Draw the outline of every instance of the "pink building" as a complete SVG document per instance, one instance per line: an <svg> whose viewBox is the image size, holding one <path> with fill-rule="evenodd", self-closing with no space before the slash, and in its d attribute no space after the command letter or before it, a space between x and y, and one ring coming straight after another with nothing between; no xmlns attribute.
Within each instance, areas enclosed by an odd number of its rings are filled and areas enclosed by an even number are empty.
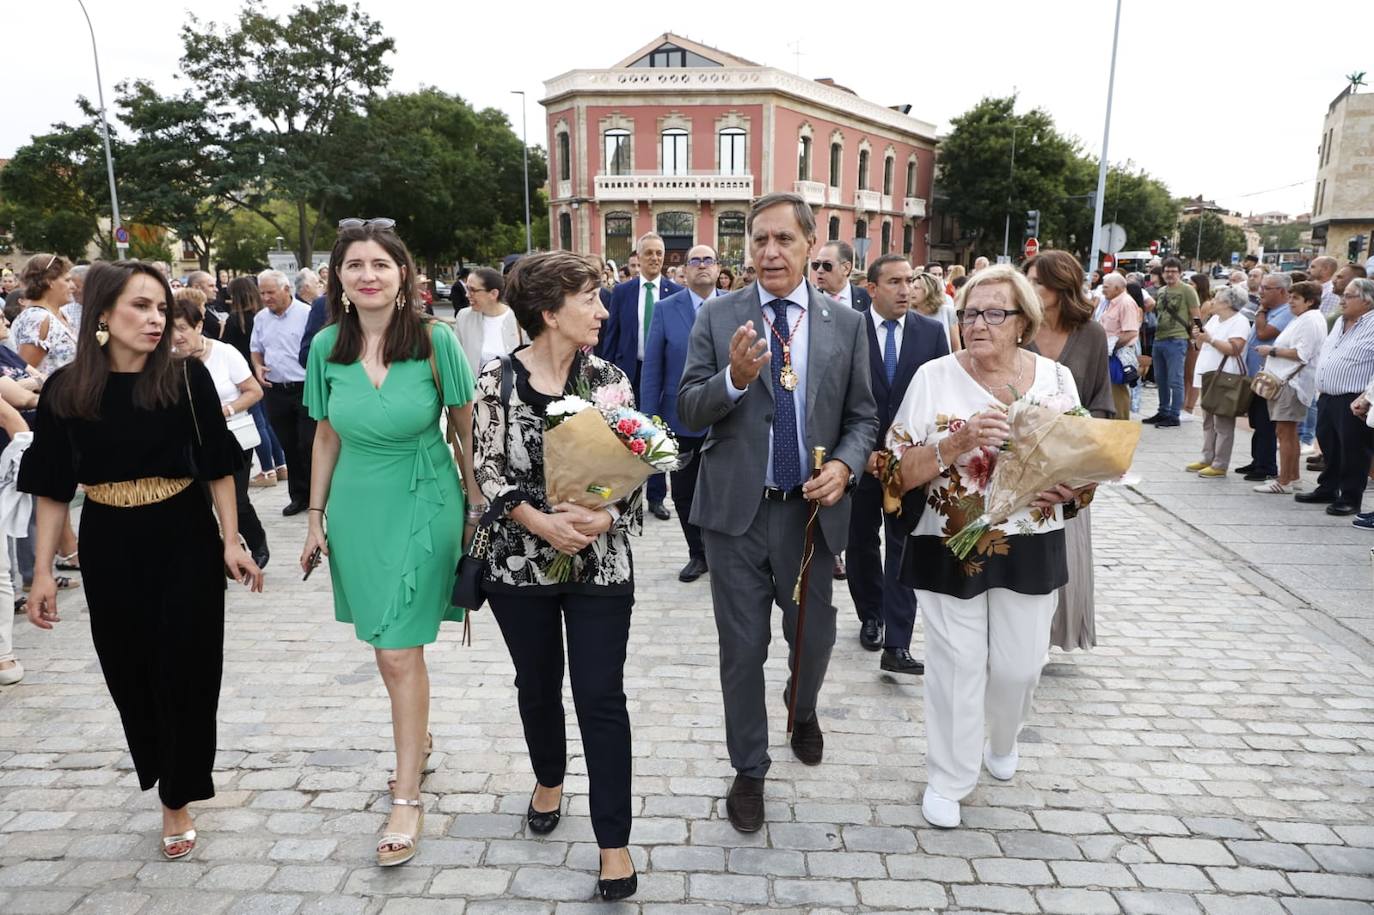
<svg viewBox="0 0 1374 915"><path fill-rule="evenodd" d="M549 167L551 246L602 255L623 264L639 235L654 230L664 237L668 264L680 263L693 243L712 244L730 264L746 260L745 217L752 198L779 191L800 192L815 210L819 239L842 239L855 245L857 268L882 253L908 253L918 265L927 258L930 203L937 141L935 127L898 110L868 101L828 80L812 80L751 62L666 33L610 68L575 70L545 81Z"/></svg>

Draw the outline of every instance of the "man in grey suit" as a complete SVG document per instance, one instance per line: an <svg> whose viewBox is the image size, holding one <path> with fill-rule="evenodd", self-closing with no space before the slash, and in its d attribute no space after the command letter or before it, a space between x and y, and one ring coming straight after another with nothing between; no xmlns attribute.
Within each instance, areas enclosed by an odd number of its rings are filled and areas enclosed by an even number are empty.
<svg viewBox="0 0 1374 915"><path fill-rule="evenodd" d="M718 635L728 751L737 774L725 805L732 824L743 833L757 831L764 821L763 783L770 764L763 666L771 639L770 618L774 602L782 609L784 634L793 658L800 657L799 683L789 685L783 703L797 690L793 751L807 765L821 762L824 740L815 709L837 631L830 564L847 542L852 489L875 444L878 420L871 384L864 316L827 298L807 283L807 261L815 242L814 214L799 194L779 193L756 200L745 223L759 282L704 303L693 326L678 398L679 415L688 427L711 429L700 450L700 467L691 520L703 530ZM808 588L806 629L799 645L796 636L797 606L791 596L801 568L804 532L813 502L821 505ZM824 446L827 460L817 475L808 479L811 447Z"/></svg>

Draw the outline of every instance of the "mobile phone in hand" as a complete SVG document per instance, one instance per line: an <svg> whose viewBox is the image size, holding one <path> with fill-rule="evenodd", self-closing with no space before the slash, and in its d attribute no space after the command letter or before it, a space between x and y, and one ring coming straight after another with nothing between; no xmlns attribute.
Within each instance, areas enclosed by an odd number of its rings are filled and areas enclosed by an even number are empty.
<svg viewBox="0 0 1374 915"><path fill-rule="evenodd" d="M307 567L302 579L302 581L306 581L317 567L321 564L322 558L322 553L321 548L317 546L312 552L307 560Z"/></svg>

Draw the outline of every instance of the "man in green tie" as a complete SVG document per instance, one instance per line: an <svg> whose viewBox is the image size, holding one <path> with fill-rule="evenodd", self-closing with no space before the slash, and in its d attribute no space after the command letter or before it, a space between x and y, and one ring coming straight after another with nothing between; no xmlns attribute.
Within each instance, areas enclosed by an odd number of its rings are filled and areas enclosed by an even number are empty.
<svg viewBox="0 0 1374 915"><path fill-rule="evenodd" d="M596 354L616 364L632 380L637 402L641 394L640 380L646 341L655 304L682 289L662 274L665 256L664 241L657 233L649 232L640 237L635 248L640 268L639 275L617 285L612 292L608 306L609 316L603 326ZM657 474L648 479L647 496L651 513L661 520L668 520L671 516L663 501L667 493L667 482L664 474Z"/></svg>

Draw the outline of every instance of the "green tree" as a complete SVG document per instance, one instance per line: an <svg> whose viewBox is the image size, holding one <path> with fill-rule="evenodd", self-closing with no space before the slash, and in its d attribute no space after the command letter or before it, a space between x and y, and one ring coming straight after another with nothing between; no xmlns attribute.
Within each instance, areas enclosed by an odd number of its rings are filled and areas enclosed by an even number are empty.
<svg viewBox="0 0 1374 915"><path fill-rule="evenodd" d="M974 253L989 257L1001 253L1005 228L1010 217L1010 248L1019 249L1027 210L1041 210L1041 241L1065 239L1069 231L1063 210L1057 205L1065 194L1065 177L1078 154L1075 143L1059 134L1049 114L1039 108L1022 114L1014 113L1015 96L983 99L969 111L953 120L951 130L941 144L938 185L948 200L947 211L958 219L962 232L974 239ZM1015 163L1012 169L1013 132L1015 136Z"/></svg>
<svg viewBox="0 0 1374 915"><path fill-rule="evenodd" d="M108 184L102 139L95 124L71 126L60 122L48 133L36 137L19 149L0 174L0 220L10 225L14 242L23 249L54 251L72 259L84 258L88 243L102 230L100 220L110 214ZM114 246L108 230L101 234L102 245Z"/></svg>
<svg viewBox="0 0 1374 915"><path fill-rule="evenodd" d="M182 31L184 50L180 68L193 87L192 94L214 117L223 119L238 174L255 178L236 190L225 190L230 199L260 214L295 245L300 263L308 263L325 227L323 214L334 211L336 199L348 196L356 162L356 135L342 128L349 115L358 111L392 75L383 58L394 49L394 42L382 34L381 26L358 7L330 0L311 5L300 4L282 19L267 14L261 0L248 0L232 27L204 23L192 14ZM293 225L272 214L266 203L275 198L290 202ZM373 137L376 143L405 143L408 137Z"/></svg>
<svg viewBox="0 0 1374 915"><path fill-rule="evenodd" d="M251 178L236 171L232 145L218 129L223 119L206 108L204 101L186 93L179 96L162 96L146 81L138 80L117 86L120 118L133 135L121 157L121 187L139 202L138 221L171 229L195 251L202 270L209 270L211 250L217 235L236 207L230 197Z"/></svg>
<svg viewBox="0 0 1374 915"><path fill-rule="evenodd" d="M1125 230L1127 238L1126 249L1146 249L1150 240L1168 238L1174 230L1177 217L1177 206L1166 185L1128 162L1125 166L1109 166L1104 197L1103 222L1120 224ZM1090 194L1096 191L1099 165L1096 158L1078 157L1070 166L1065 179L1065 196L1058 205L1064 235L1055 239L1055 246L1069 250L1081 258L1086 256L1091 245L1094 211Z"/></svg>
<svg viewBox="0 0 1374 915"><path fill-rule="evenodd" d="M267 263L267 253L273 248L278 231L272 223L257 213L241 208L233 213L219 231L216 250L215 267L242 273L260 271Z"/></svg>
<svg viewBox="0 0 1374 915"><path fill-rule="evenodd" d="M1227 225L1216 213L1205 213L1200 217L1190 217L1179 223L1179 240L1177 252L1180 256L1201 261L1193 265L1197 269L1208 263L1229 263L1231 251L1245 253L1246 243L1244 231L1238 227ZM1199 231L1201 235L1201 243L1199 247Z"/></svg>

